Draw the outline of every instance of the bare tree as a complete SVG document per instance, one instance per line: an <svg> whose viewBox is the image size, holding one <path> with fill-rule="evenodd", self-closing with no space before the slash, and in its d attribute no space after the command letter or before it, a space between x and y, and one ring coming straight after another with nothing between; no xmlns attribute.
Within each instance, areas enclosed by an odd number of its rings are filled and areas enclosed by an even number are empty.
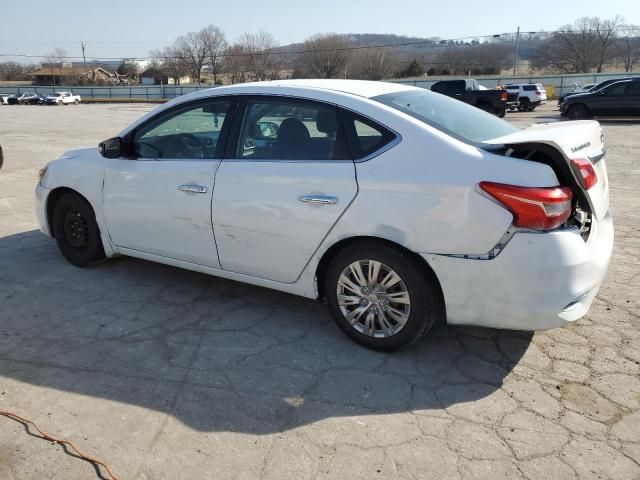
<svg viewBox="0 0 640 480"><path fill-rule="evenodd" d="M346 38L344 36L335 34L315 34L304 42L301 55L299 60L300 68L307 76L317 78L336 78L344 75L347 62Z"/></svg>
<svg viewBox="0 0 640 480"><path fill-rule="evenodd" d="M577 20L572 24L563 26L556 32L546 42L542 43L531 58L532 66L537 69L542 69L546 68L561 73L581 73L595 70L601 72L606 62L611 59L614 53L613 47L616 41L616 31L622 17L616 17L611 20L605 20L595 17L584 17Z"/></svg>
<svg viewBox="0 0 640 480"><path fill-rule="evenodd" d="M353 53L352 67L350 68L351 76L354 78L369 80L381 80L390 77L396 66L396 59L391 50L383 48L367 48L358 50Z"/></svg>
<svg viewBox="0 0 640 480"><path fill-rule="evenodd" d="M246 62L247 56L244 48L241 44L237 43L228 47L225 52L225 61L226 71L231 75L231 84L242 83L246 81L247 61Z"/></svg>
<svg viewBox="0 0 640 480"><path fill-rule="evenodd" d="M62 83L62 71L67 55L67 51L61 48L57 47L51 52L45 56L45 61L53 70L58 72L59 81ZM56 74L52 75L53 83L55 86L55 75Z"/></svg>
<svg viewBox="0 0 640 480"><path fill-rule="evenodd" d="M278 45L274 38L270 33L261 30L255 33L244 33L241 37L239 42L246 56L246 72L254 80L259 81L278 78L280 69L280 61L277 54L274 54L274 50Z"/></svg>
<svg viewBox="0 0 640 480"><path fill-rule="evenodd" d="M601 74L604 63L612 57L614 53L613 50L616 40L616 35L618 27L623 21L622 17L618 15L611 20L606 20L595 17L591 18L591 28L595 33L599 43L599 59L597 68L597 72Z"/></svg>
<svg viewBox="0 0 640 480"><path fill-rule="evenodd" d="M175 52L189 69L193 81L200 84L202 68L205 63L207 56L207 49L203 37L202 31L198 32L191 32L177 38L174 43L174 48Z"/></svg>
<svg viewBox="0 0 640 480"><path fill-rule="evenodd" d="M180 52L179 52L173 47L166 47L161 50L155 50L151 52L152 60L152 68L157 68L168 77L174 80L175 84L180 84L180 79L190 72L190 67L185 62Z"/></svg>
<svg viewBox="0 0 640 480"><path fill-rule="evenodd" d="M27 79L29 69L25 65L15 62L5 62L0 64L0 80L13 81L23 80Z"/></svg>
<svg viewBox="0 0 640 480"><path fill-rule="evenodd" d="M616 44L618 56L622 61L626 72L631 72L639 61L640 63L640 26L636 25L623 25L619 27L619 37Z"/></svg>
<svg viewBox="0 0 640 480"><path fill-rule="evenodd" d="M227 43L224 32L214 25L209 25L199 32L206 52L206 62L211 67L211 71L213 76L214 84L217 84L217 77L224 55L225 50L227 47Z"/></svg>

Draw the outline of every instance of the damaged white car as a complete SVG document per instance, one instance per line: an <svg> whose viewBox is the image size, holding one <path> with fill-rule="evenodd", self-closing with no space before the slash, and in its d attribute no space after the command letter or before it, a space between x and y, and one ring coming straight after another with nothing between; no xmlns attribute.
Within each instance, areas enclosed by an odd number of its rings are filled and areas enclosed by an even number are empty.
<svg viewBox="0 0 640 480"><path fill-rule="evenodd" d="M586 121L540 125L521 130L483 111L427 90L391 83L335 80L290 80L220 87L179 97L153 111L98 147L69 151L42 169L36 191L38 216L42 232L55 238L63 255L76 266L88 266L109 256L128 255L326 301L339 327L354 340L372 349L391 350L411 344L438 322L527 330L547 329L573 322L586 314L606 273L614 242L602 132L598 122Z"/></svg>

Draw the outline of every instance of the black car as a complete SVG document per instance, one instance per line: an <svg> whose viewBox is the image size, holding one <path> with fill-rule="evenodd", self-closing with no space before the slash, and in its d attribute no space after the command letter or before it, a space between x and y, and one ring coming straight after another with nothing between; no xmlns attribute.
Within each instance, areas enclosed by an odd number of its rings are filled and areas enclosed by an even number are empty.
<svg viewBox="0 0 640 480"><path fill-rule="evenodd" d="M618 78L609 79L605 80L592 86L583 92L571 92L563 94L558 98L558 106L560 107L561 105L567 97L583 93L591 93L599 90L610 84L620 81L635 78L633 77L622 77Z"/></svg>
<svg viewBox="0 0 640 480"><path fill-rule="evenodd" d="M590 118L594 116L629 115L640 115L640 77L615 82L610 84L599 90L576 94L566 98L561 105L560 110L561 115L573 120Z"/></svg>
<svg viewBox="0 0 640 480"><path fill-rule="evenodd" d="M476 80L472 79L460 79L458 80L447 80L439 81L432 85L431 90L438 93L457 99L500 117L504 117L507 109L507 105L508 93L504 90L496 90L482 89Z"/></svg>
<svg viewBox="0 0 640 480"><path fill-rule="evenodd" d="M25 94L12 94L14 95L10 95L7 99L7 104L12 105L14 105L19 104L21 99Z"/></svg>

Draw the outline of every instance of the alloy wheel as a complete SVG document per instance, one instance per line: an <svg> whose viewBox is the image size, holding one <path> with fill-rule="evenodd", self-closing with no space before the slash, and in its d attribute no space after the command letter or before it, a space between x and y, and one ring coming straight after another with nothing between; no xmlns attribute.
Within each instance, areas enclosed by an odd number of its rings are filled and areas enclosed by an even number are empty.
<svg viewBox="0 0 640 480"><path fill-rule="evenodd" d="M376 338L383 338L390 337L400 332L406 324L409 318L411 306L410 294L402 278L392 268L376 260L366 259L356 261L347 266L342 272L337 282L337 297L338 305L343 316L352 327L361 334Z"/></svg>

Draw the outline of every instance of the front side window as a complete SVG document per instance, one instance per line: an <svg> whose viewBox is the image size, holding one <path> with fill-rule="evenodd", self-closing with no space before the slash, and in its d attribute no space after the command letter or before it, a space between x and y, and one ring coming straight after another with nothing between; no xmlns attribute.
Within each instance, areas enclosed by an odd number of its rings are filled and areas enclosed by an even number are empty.
<svg viewBox="0 0 640 480"><path fill-rule="evenodd" d="M160 118L156 121L152 121L136 131L134 136L133 145L136 157L144 159L207 159L222 158L223 152L220 137L230 106L230 100L218 100L196 105L184 107Z"/></svg>
<svg viewBox="0 0 640 480"><path fill-rule="evenodd" d="M636 82L631 82L627 85L626 92L628 94L633 94L635 95L640 94L640 81L634 81Z"/></svg>
<svg viewBox="0 0 640 480"><path fill-rule="evenodd" d="M335 107L318 103L282 100L270 101L257 99L248 101L238 146L238 158L285 160L327 160L341 158L337 155L338 121Z"/></svg>
<svg viewBox="0 0 640 480"><path fill-rule="evenodd" d="M480 109L454 99L425 90L416 89L409 91L401 91L374 97L372 99L405 113L451 136L469 144L478 145L487 140L497 138L517 131L518 129L505 121Z"/></svg>

